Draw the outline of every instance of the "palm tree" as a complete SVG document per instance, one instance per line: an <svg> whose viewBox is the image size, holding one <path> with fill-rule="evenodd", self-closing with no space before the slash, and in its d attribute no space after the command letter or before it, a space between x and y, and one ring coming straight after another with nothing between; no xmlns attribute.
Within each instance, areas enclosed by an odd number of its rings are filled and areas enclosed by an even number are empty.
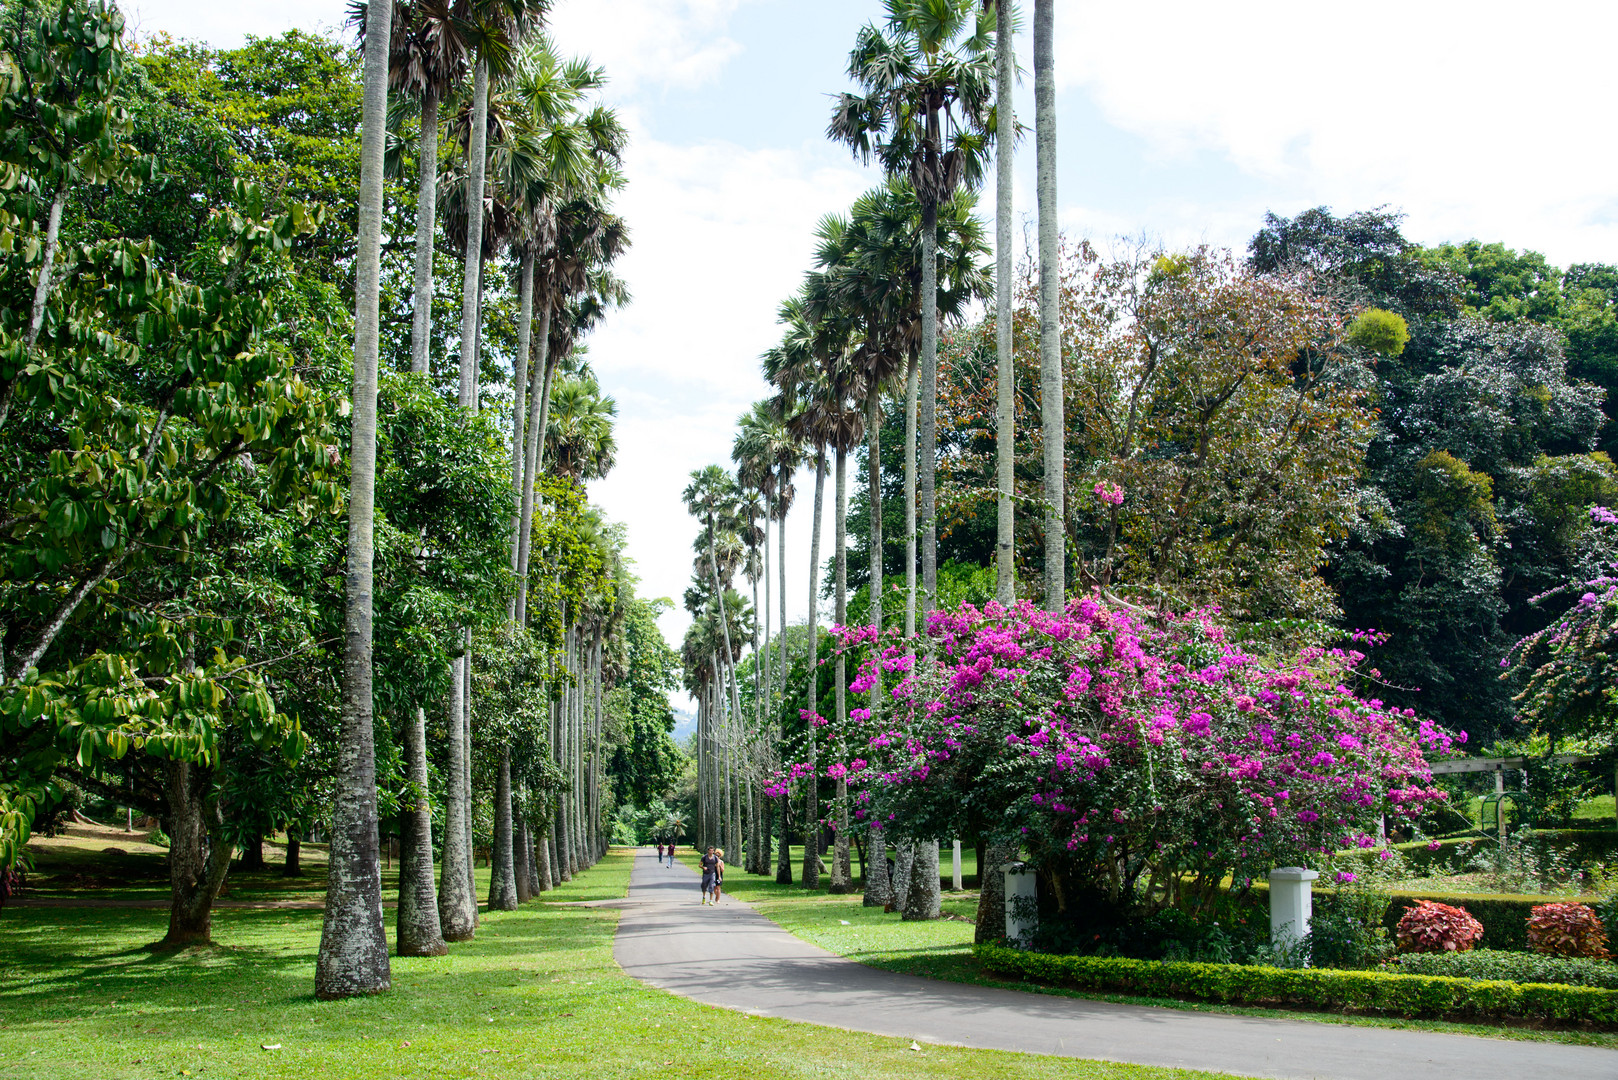
<svg viewBox="0 0 1618 1080"><path fill-rule="evenodd" d="M919 411L920 443L919 512L923 523L922 584L929 611L936 605L937 536L935 503L937 367L936 242L939 209L959 187L975 188L981 179L985 153L993 138L992 63L989 52L993 21L979 9L975 0L886 0L885 29L871 24L859 30L847 71L865 93L839 95L827 136L848 145L862 161L875 156L891 177L908 177L919 199L922 215L922 255Z"/></svg>
<svg viewBox="0 0 1618 1080"><path fill-rule="evenodd" d="M1059 249L1056 171L1057 166L1053 36L1054 0L1034 0L1034 32L1035 107L1040 308L1040 362L1045 516L1044 529L1044 603L1048 611L1060 611L1065 603L1065 429L1059 310Z"/></svg>
<svg viewBox="0 0 1618 1080"><path fill-rule="evenodd" d="M994 7L996 22L996 123L995 136L996 166L996 341L997 414L996 433L997 474L996 597L1002 605L1015 603L1015 504L1013 499L1015 447L1015 378L1012 335L1012 279L1013 178L1016 126L1013 101L1015 17L1011 0L983 0Z"/></svg>
<svg viewBox="0 0 1618 1080"><path fill-rule="evenodd" d="M351 478L346 582L345 641L337 789L333 810L326 905L315 976L317 997L328 999L378 993L392 986L387 942L383 924L374 754L372 680L374 487L375 483L380 269L388 63L391 32L391 3L368 18L365 37L358 250L356 262L356 319L351 448Z"/></svg>

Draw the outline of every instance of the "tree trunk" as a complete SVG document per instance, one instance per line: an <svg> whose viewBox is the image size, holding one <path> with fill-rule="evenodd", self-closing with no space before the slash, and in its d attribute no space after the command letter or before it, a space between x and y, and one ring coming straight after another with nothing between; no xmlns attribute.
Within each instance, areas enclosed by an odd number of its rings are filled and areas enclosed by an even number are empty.
<svg viewBox="0 0 1618 1080"><path fill-rule="evenodd" d="M559 793L555 803L553 831L556 874L559 882L565 883L571 880L572 875L567 856L568 842L565 805L566 791ZM566 723L565 711L568 691L564 688L561 702L557 703L553 711L553 729L555 736L552 744L557 757L557 764L563 771L564 781L566 777L565 763L567 759L564 738ZM565 647L566 653L570 653L571 629Z"/></svg>
<svg viewBox="0 0 1618 1080"><path fill-rule="evenodd" d="M791 479L791 472L783 466L779 472L777 489L779 517L777 531L778 587L780 599L778 614L779 661L777 665L778 673L778 690L785 698L785 688L788 671L787 609L786 511L785 494Z"/></svg>
<svg viewBox="0 0 1618 1080"><path fill-rule="evenodd" d="M529 839L523 815L514 813L513 820L513 861L516 895L519 905L526 903L533 898Z"/></svg>
<svg viewBox="0 0 1618 1080"><path fill-rule="evenodd" d="M1059 255L1055 97L1053 46L1054 0L1035 0L1034 32L1035 101L1040 302L1041 412L1044 482L1044 607L1049 611L1061 611L1065 605L1065 504L1064 500L1065 432L1060 324Z"/></svg>
<svg viewBox="0 0 1618 1080"><path fill-rule="evenodd" d="M169 856L171 895L169 924L166 936L154 948L168 950L211 944L211 906L228 873L231 849L221 833L222 817L208 790L211 781L206 771L181 760L166 761L165 787L170 841Z"/></svg>
<svg viewBox="0 0 1618 1080"><path fill-rule="evenodd" d="M777 842L778 848L775 879L777 884L788 885L793 883L789 836L790 828L790 797L784 794L779 797L780 807L780 832Z"/></svg>
<svg viewBox="0 0 1618 1080"><path fill-rule="evenodd" d="M1000 867L1016 859L1019 845L1002 841L991 841L986 845L978 867L980 891L974 936L974 943L984 943L1003 939L1006 935L1004 874Z"/></svg>
<svg viewBox="0 0 1618 1080"><path fill-rule="evenodd" d="M534 256L530 250L522 254L519 294L518 343L512 358L513 377L512 382L513 393L511 459L511 473L514 515L512 521L510 568L515 578L521 567L522 546L521 541L526 442L524 425L527 411L525 395L529 381L529 359L531 347ZM508 603L508 620L515 624L517 620L517 598L515 589Z"/></svg>
<svg viewBox="0 0 1618 1080"><path fill-rule="evenodd" d="M41 331L52 285L56 259L59 249L60 225L67 195L65 183L54 195L49 206L43 247L42 258L31 307L29 326L25 339L26 349L33 350Z"/></svg>
<svg viewBox="0 0 1618 1080"><path fill-rule="evenodd" d="M816 474L809 577L809 605L807 619L807 709L812 714L818 714L817 687L818 632L817 627L818 581L818 562L823 511L823 499L826 461L824 450L819 449L816 456ZM819 889L819 864L817 833L819 826L818 765L816 749L818 738L815 727L811 722L807 742L809 772L806 785L802 882L805 888Z"/></svg>
<svg viewBox="0 0 1618 1080"><path fill-rule="evenodd" d="M551 890L555 885L552 867L551 848L548 832L534 837L534 865L535 885L534 890L536 895Z"/></svg>
<svg viewBox="0 0 1618 1080"><path fill-rule="evenodd" d="M837 626L847 625L847 492L846 475L847 449L840 445L836 448L834 496L834 621ZM847 894L850 890L846 809L847 787L845 778L840 775L834 785L837 823L829 888L831 894ZM846 703L846 659L839 647L836 657L834 671L834 688L838 743L839 763L846 763L846 746L844 735L848 722ZM880 601L880 593L872 593L873 610ZM878 573L873 562L873 583Z"/></svg>
<svg viewBox="0 0 1618 1080"><path fill-rule="evenodd" d="M472 853L467 840L466 817L468 808L461 791L468 749L462 720L464 684L461 674L462 657L451 663L451 690L446 717L448 752L448 765L445 778L446 796L445 828L439 886L438 907L442 937L450 942L471 940L476 928L476 904L468 885Z"/></svg>
<svg viewBox="0 0 1618 1080"><path fill-rule="evenodd" d="M908 366L906 381L904 486L906 543L906 598L904 631L907 642L916 635L917 584L917 477L918 369L916 361L912 359Z"/></svg>
<svg viewBox="0 0 1618 1080"><path fill-rule="evenodd" d="M439 100L436 94L429 92L422 99L418 159L419 177L413 298L412 307L411 372L424 373L429 372L429 353L431 340L434 245L436 225L436 198Z"/></svg>
<svg viewBox="0 0 1618 1080"><path fill-rule="evenodd" d="M466 895L470 909L471 922L475 929L478 919L476 896L475 859L476 854L472 816L474 798L472 776L473 737L472 728L472 643L471 628L464 629L465 658L462 665L462 722L465 753L462 760L461 795L464 805L463 826L467 856L464 866L466 877Z"/></svg>
<svg viewBox="0 0 1618 1080"><path fill-rule="evenodd" d="M916 844L908 840L899 840L895 846L895 865L893 869L891 882L894 906L901 911L905 910L912 881L911 871L914 860Z"/></svg>
<svg viewBox="0 0 1618 1080"><path fill-rule="evenodd" d="M1015 73L1012 9L1009 0L996 0L997 125L996 130L996 355L997 407L996 442L997 468L996 600L1007 607L1015 602L1015 506L1014 502L1015 420L1015 375L1012 338L1013 218L1013 172L1016 128L1013 97Z"/></svg>
<svg viewBox="0 0 1618 1080"><path fill-rule="evenodd" d="M919 515L922 521L922 588L924 596L922 625L926 614L937 609L937 527L936 494L937 437L936 428L937 400L937 201L929 200L922 207L922 330L919 397Z"/></svg>
<svg viewBox="0 0 1618 1080"><path fill-rule="evenodd" d="M356 324L351 426L349 522L346 573L341 717L323 929L315 973L316 996L327 999L383 992L391 986L388 945L383 924L374 751L372 657L374 487L376 470L376 445L380 267L387 84L392 6L379 4L368 21L365 48L358 247L356 261Z"/></svg>
<svg viewBox="0 0 1618 1080"><path fill-rule="evenodd" d="M405 749L411 796L401 801L400 814L402 839L396 931L396 950L399 956L435 956L447 953L447 946L443 938L433 878L432 814L428 783L425 711L418 708L407 730Z"/></svg>
<svg viewBox="0 0 1618 1080"><path fill-rule="evenodd" d="M941 918L941 882L939 864L939 846L936 840L928 839L911 845L914 852L910 883L902 910L902 921L922 921Z"/></svg>
<svg viewBox="0 0 1618 1080"><path fill-rule="evenodd" d="M479 271L481 263L483 206L487 152L486 146L489 75L487 60L480 56L475 65L472 110L470 121L466 210L467 214L466 246L463 283L463 301L458 402L464 408L475 408L476 398L478 324L480 320L479 303Z"/></svg>
<svg viewBox="0 0 1618 1080"><path fill-rule="evenodd" d="M301 867L301 838L297 830L289 830L282 876L288 878L303 877Z"/></svg>
<svg viewBox="0 0 1618 1080"><path fill-rule="evenodd" d="M885 907L894 901L892 884L889 878L887 866L887 853L884 831L879 827L871 827L868 832L867 853L864 860L864 880L863 907Z"/></svg>
<svg viewBox="0 0 1618 1080"><path fill-rule="evenodd" d="M532 375L539 392L530 392L525 438L523 483L520 501L517 578L517 598L514 618L521 625L527 625L527 578L531 557L532 526L537 478L542 459L543 442L551 368L548 347L551 306L547 289L540 294L543 302L539 313L538 356L534 358Z"/></svg>
<svg viewBox="0 0 1618 1080"><path fill-rule="evenodd" d="M513 831L509 747L503 746L500 753L500 761L495 792L493 847L490 862L490 889L488 905L490 910L512 911L519 905L517 889Z"/></svg>

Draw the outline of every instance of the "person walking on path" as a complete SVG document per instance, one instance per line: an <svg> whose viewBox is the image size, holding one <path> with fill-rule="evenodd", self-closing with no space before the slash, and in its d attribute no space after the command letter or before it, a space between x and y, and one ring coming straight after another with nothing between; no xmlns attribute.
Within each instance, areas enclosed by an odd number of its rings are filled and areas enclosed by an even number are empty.
<svg viewBox="0 0 1618 1080"><path fill-rule="evenodd" d="M702 904L708 904L715 888L720 860L716 855L714 846L710 846L700 861L701 871Z"/></svg>
<svg viewBox="0 0 1618 1080"><path fill-rule="evenodd" d="M724 850L720 848L715 850L716 857L714 886L712 892L712 902L717 905L721 899L724 868Z"/></svg>
<svg viewBox="0 0 1618 1080"><path fill-rule="evenodd" d="M659 862L661 863L664 853L664 844L659 840L656 845L657 857Z"/></svg>
<svg viewBox="0 0 1618 1080"><path fill-rule="evenodd" d="M675 863L675 851L676 847L675 843L671 841L668 845L668 865L672 868Z"/></svg>

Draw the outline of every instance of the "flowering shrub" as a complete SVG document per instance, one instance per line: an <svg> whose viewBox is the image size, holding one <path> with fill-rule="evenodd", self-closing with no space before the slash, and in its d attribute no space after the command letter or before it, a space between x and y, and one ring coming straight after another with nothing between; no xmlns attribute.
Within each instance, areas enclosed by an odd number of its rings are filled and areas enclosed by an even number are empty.
<svg viewBox="0 0 1618 1080"><path fill-rule="evenodd" d="M1606 959L1610 955L1607 948L1607 934L1601 921L1590 907L1579 903L1563 902L1534 906L1528 920L1527 931L1529 946L1534 952L1552 956Z"/></svg>
<svg viewBox="0 0 1618 1080"><path fill-rule="evenodd" d="M1399 950L1406 952L1426 952L1469 951L1483 935L1483 926L1464 909L1432 901L1420 901L1406 912L1397 925L1396 934Z"/></svg>
<svg viewBox="0 0 1618 1080"><path fill-rule="evenodd" d="M1312 649L1285 665L1265 664L1231 643L1206 612L1152 623L1087 596L1052 614L1023 603L1006 610L995 603L929 615L930 658L890 645L863 663L850 691L864 694L882 677L881 709L852 711L860 760L850 770L855 818L867 823L897 820L909 836L945 836L968 830L1021 838L1036 862L1121 906L1208 908L1227 875L1249 881L1271 868L1347 846L1370 847L1378 815L1413 817L1442 794L1432 788L1422 749L1449 750L1448 736L1410 714L1357 696L1344 685L1360 653ZM871 628L840 630L846 647L876 648Z"/></svg>

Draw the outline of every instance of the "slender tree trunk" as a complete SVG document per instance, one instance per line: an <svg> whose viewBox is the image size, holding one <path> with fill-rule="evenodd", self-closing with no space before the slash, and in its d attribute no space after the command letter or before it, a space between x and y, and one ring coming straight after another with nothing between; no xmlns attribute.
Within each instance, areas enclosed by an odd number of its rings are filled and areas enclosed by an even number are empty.
<svg viewBox="0 0 1618 1080"><path fill-rule="evenodd" d="M554 810L554 823L553 827L557 875L560 882L571 881L572 875L567 856L568 842L565 806L567 793L561 790L558 794ZM567 758L564 739L566 723L566 710L568 689L564 688L561 701L557 702L553 710L553 749L557 756L557 762L565 783ZM571 653L571 629L564 647L569 658Z"/></svg>
<svg viewBox="0 0 1618 1080"><path fill-rule="evenodd" d="M469 135L468 158L466 251L464 268L459 391L458 400L461 407L474 408L476 397L478 324L480 320L479 302L479 271L481 264L483 229L483 207L487 150L486 146L489 74L487 61L480 56L475 64L472 110Z"/></svg>
<svg viewBox="0 0 1618 1080"><path fill-rule="evenodd" d="M170 844L169 855L171 894L169 923L166 937L154 947L164 950L211 944L211 908L228 872L232 847L223 839L222 820L216 801L209 797L210 778L207 771L184 761L167 761L164 788Z"/></svg>
<svg viewBox="0 0 1618 1080"><path fill-rule="evenodd" d="M556 879L553 870L553 861L551 855L551 841L547 830L545 834L536 836L534 846L534 867L536 879L535 889L536 895L550 890L555 887Z"/></svg>
<svg viewBox="0 0 1618 1080"><path fill-rule="evenodd" d="M901 916L903 921L922 921L941 918L941 881L939 869L939 845L935 839L927 839L910 845L914 852L910 875L911 879Z"/></svg>
<svg viewBox="0 0 1618 1080"><path fill-rule="evenodd" d="M32 301L29 325L26 337L26 349L33 350L42 328L53 280L56 259L58 254L60 225L67 195L65 183L54 195L49 207L41 263Z"/></svg>
<svg viewBox="0 0 1618 1080"><path fill-rule="evenodd" d="M1006 936L1004 874L1000 868L1017 857L1018 845L1002 841L991 841L985 845L983 858L979 865L980 895L977 910L974 943L983 943L1000 940Z"/></svg>
<svg viewBox="0 0 1618 1080"><path fill-rule="evenodd" d="M519 906L533 899L533 890L531 882L531 865L529 837L523 815L513 810L513 861L516 895Z"/></svg>
<svg viewBox="0 0 1618 1080"><path fill-rule="evenodd" d="M328 999L383 992L391 986L388 946L383 923L374 752L372 662L374 485L376 470L376 417L383 165L392 5L379 5L369 18L365 46L358 245L356 261L356 319L350 455L351 470L345 601L341 718L323 930L315 972L316 997Z"/></svg>
<svg viewBox="0 0 1618 1080"><path fill-rule="evenodd" d="M996 599L1007 607L1015 602L1015 505L1013 497L1015 480L1015 374L1012 339L1013 219L1013 174L1016 126L1012 88L1015 77L1014 28L1010 0L996 0L997 125L996 132L996 291L997 472Z"/></svg>
<svg viewBox="0 0 1618 1080"><path fill-rule="evenodd" d="M919 376L917 362L913 358L907 368L905 403L905 444L904 485L906 544L906 599L904 632L907 641L914 639L916 632L917 586L917 476L917 439Z"/></svg>
<svg viewBox="0 0 1618 1080"><path fill-rule="evenodd" d="M517 578L516 622L527 625L527 581L531 555L531 542L537 478L541 464L551 367L548 346L551 306L547 289L540 294L543 302L539 315L538 355L534 360L533 376L539 385L539 393L530 393L524 457L524 477L520 503Z"/></svg>
<svg viewBox="0 0 1618 1080"><path fill-rule="evenodd" d="M906 908L912 881L912 871L916 846L914 842L909 840L899 840L895 846L895 865L891 883L894 906L902 913Z"/></svg>
<svg viewBox="0 0 1618 1080"><path fill-rule="evenodd" d="M524 252L520 271L518 334L517 349L513 356L513 395L511 459L511 473L514 513L512 525L510 568L515 579L521 569L526 453L525 422L527 415L527 403L525 396L529 381L529 360L532 336L533 260L532 252ZM514 625L518 622L517 597L515 590L508 605L508 618Z"/></svg>
<svg viewBox="0 0 1618 1080"><path fill-rule="evenodd" d="M785 698L785 688L788 671L787 609L786 542L786 492L791 480L791 473L784 465L779 472L777 491L778 524L777 529L778 581L780 600L778 615L778 630L779 650L778 665L779 691Z"/></svg>
<svg viewBox="0 0 1618 1080"><path fill-rule="evenodd" d="M411 372L428 373L432 323L434 241L436 226L436 199L439 101L437 95L429 91L423 97L421 107L421 124L418 148L419 172L412 313Z"/></svg>
<svg viewBox="0 0 1618 1080"><path fill-rule="evenodd" d="M432 814L428 783L425 711L417 708L406 731L406 755L410 792L409 799L401 801L400 816L402 838L396 932L396 950L399 956L438 956L448 952L442 933L433 875Z"/></svg>
<svg viewBox="0 0 1618 1080"><path fill-rule="evenodd" d="M1041 407L1044 479L1044 607L1050 611L1061 611L1065 605L1065 431L1060 316L1056 125L1054 71L1054 0L1035 0L1034 28L1035 106L1040 307Z"/></svg>
<svg viewBox="0 0 1618 1080"><path fill-rule="evenodd" d="M817 618L820 535L823 517L823 500L826 465L824 449L818 449L816 456L816 473L809 576L809 604L807 620L807 710L812 714L818 714L818 637ZM807 747L809 770L806 785L802 882L807 889L819 889L819 808L818 787L817 732L812 722L808 727Z"/></svg>
<svg viewBox="0 0 1618 1080"><path fill-rule="evenodd" d="M463 821L468 856L465 865L467 893L471 907L471 918L475 927L478 918L476 899L477 893L475 877L475 845L473 825L474 794L472 776L473 735L472 724L473 699L472 658L472 632L468 627L464 632L465 657L462 667L463 690L462 695L462 718L464 743L466 750L463 760L461 795L465 806Z"/></svg>
<svg viewBox="0 0 1618 1080"><path fill-rule="evenodd" d="M515 910L519 903L516 879L512 811L509 749L502 746L494 799L495 805L493 847L490 860L490 889L488 905L490 910Z"/></svg>
<svg viewBox="0 0 1618 1080"><path fill-rule="evenodd" d="M847 622L847 520L846 448L840 445L835 452L834 515L834 575L835 588L834 621L837 626L845 626ZM847 862L848 848L846 825L839 815L831 868L830 893L841 894L850 891ZM836 657L834 671L834 689L840 760L847 757L842 736L848 721L846 702L846 660L839 648ZM834 786L836 803L841 807L847 795L846 780L840 775ZM873 605L881 600L877 593L873 598Z"/></svg>
<svg viewBox="0 0 1618 1080"><path fill-rule="evenodd" d="M937 445L936 428L937 396L937 238L938 204L930 200L922 207L922 334L920 364L919 407L919 515L922 520L922 588L924 595L923 613L929 613L937 609L937 537L936 482Z"/></svg>
<svg viewBox="0 0 1618 1080"><path fill-rule="evenodd" d="M868 471L867 477L872 559L872 589L879 597L882 587L882 539L880 465L881 404L879 394L873 390L867 401ZM907 431L906 492L908 529L907 540L907 641L914 635L915 536L914 467L914 432L916 368L912 364L907 381ZM865 906L886 906L892 899L885 863L885 847L881 829L873 828L870 834L871 860L865 867L863 902ZM882 682L879 669L876 682L871 689L869 698L873 724L881 714ZM882 626L881 604L872 603L872 622L880 641Z"/></svg>
<svg viewBox="0 0 1618 1080"><path fill-rule="evenodd" d="M602 823L602 796L603 762L601 749L603 721L603 637L599 630L596 641L594 718L592 727L591 764L591 832L593 839L591 857L592 865L604 855L606 846Z"/></svg>
<svg viewBox="0 0 1618 1080"><path fill-rule="evenodd" d="M446 714L448 757L446 776L446 812L439 886L438 905L441 933L448 942L471 940L476 928L476 904L468 885L472 854L467 840L466 817L468 807L461 790L468 750L462 721L464 686L461 669L464 658L456 658L451 667L451 691Z"/></svg>
<svg viewBox="0 0 1618 1080"><path fill-rule="evenodd" d="M777 841L776 884L789 885L793 883L790 849L790 797L784 794L779 797L780 811L780 831Z"/></svg>

